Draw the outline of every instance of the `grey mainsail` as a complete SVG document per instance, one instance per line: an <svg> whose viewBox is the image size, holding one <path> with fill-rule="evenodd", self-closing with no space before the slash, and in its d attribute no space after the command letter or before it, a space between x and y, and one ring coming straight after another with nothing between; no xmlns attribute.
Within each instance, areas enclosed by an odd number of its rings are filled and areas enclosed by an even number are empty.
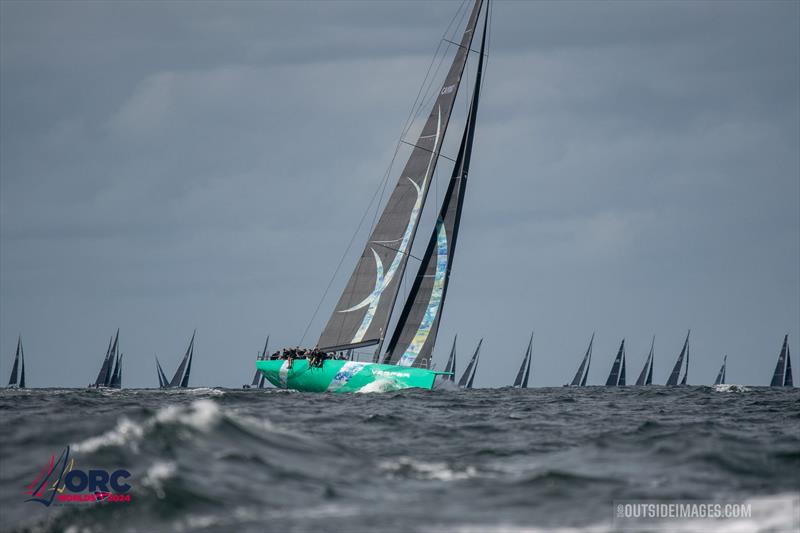
<svg viewBox="0 0 800 533"><path fill-rule="evenodd" d="M619 386L621 380L624 386L624 347L625 339L623 339L613 363L609 376L606 383L606 386Z"/></svg>
<svg viewBox="0 0 800 533"><path fill-rule="evenodd" d="M689 346L689 338L691 330L689 330L686 337L684 344L673 369L666 383L667 386L675 386L677 385L684 359L687 355ZM688 373L688 364L687 366L687 375ZM685 375L684 378L685 381Z"/></svg>
<svg viewBox="0 0 800 533"><path fill-rule="evenodd" d="M644 366L636 382L636 386L641 386L648 385L652 384L652 370L654 351L654 342L655 336L653 336L649 353Z"/></svg>
<svg viewBox="0 0 800 533"><path fill-rule="evenodd" d="M454 382L455 375L456 369L456 348L457 334L454 338L453 344L448 359L444 372L449 373L446 377L448 381Z"/></svg>
<svg viewBox="0 0 800 533"><path fill-rule="evenodd" d="M251 386L254 387L263 388L264 377L261 371L257 369L254 376ZM267 355L269 342L269 335L268 335L265 343L264 348L257 358L257 360L263 360L267 359Z"/></svg>
<svg viewBox="0 0 800 533"><path fill-rule="evenodd" d="M714 385L718 385L725 384L726 378L726 369L727 355L725 355L723 359L723 363L721 367L715 380Z"/></svg>
<svg viewBox="0 0 800 533"><path fill-rule="evenodd" d="M532 332L523 360L516 377L513 386L521 388L527 388L531 362L533 333Z"/></svg>
<svg viewBox="0 0 800 533"><path fill-rule="evenodd" d="M13 365L10 378L8 384L9 387L18 386L19 368L21 349L21 336L19 336ZM24 368L23 370L23 377L24 375ZM24 382L24 376L23 379Z"/></svg>
<svg viewBox="0 0 800 533"><path fill-rule="evenodd" d="M185 371L193 349L196 329L193 334L184 356L172 379L167 386L171 387L181 387L184 380Z"/></svg>
<svg viewBox="0 0 800 533"><path fill-rule="evenodd" d="M432 357L449 283L463 208L472 151L482 78L488 16L485 17L477 70L469 110L456 161L438 216L424 255L387 350L389 364L428 368Z"/></svg>
<svg viewBox="0 0 800 533"><path fill-rule="evenodd" d="M593 331L587 350L575 375L570 385L573 386L585 386L587 379L591 356L594 337L595 337L595 333Z"/></svg>
<svg viewBox="0 0 800 533"><path fill-rule="evenodd" d="M788 335L786 333L773 376L771 381L770 386L775 387L785 386L786 382L786 378L788 375L790 387L792 382L790 362L789 365L789 371L787 374L787 363L789 356L788 339Z"/></svg>
<svg viewBox="0 0 800 533"><path fill-rule="evenodd" d="M458 383L458 386L464 388L471 388L471 384L474 377L474 371L482 343L482 339L480 339L478 345L463 374Z"/></svg>
<svg viewBox="0 0 800 533"><path fill-rule="evenodd" d="M459 46L431 111L407 162L361 254L356 266L317 343L321 349L329 351L381 344L392 312L421 214L436 166L475 31L483 0L475 1Z"/></svg>

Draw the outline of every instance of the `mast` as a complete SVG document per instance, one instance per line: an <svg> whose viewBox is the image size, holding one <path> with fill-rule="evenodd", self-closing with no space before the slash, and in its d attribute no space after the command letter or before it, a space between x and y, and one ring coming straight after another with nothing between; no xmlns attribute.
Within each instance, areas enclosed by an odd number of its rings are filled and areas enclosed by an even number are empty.
<svg viewBox="0 0 800 533"><path fill-rule="evenodd" d="M7 386L13 386L18 384L18 370L20 358L21 344L21 334L18 338L18 343L15 356L14 363L12 369L10 378Z"/></svg>
<svg viewBox="0 0 800 533"><path fill-rule="evenodd" d="M184 375L184 371L186 367L191 352L193 348L194 338L195 338L196 330L195 330L190 341L189 345L183 358L172 379L169 383L169 387L180 387L183 380Z"/></svg>
<svg viewBox="0 0 800 533"><path fill-rule="evenodd" d="M576 373L570 385L573 386L585 386L586 382L586 376L588 373L588 365L592 349L593 342L595 334L593 331L590 341L589 345L586 352Z"/></svg>
<svg viewBox="0 0 800 533"><path fill-rule="evenodd" d="M636 382L636 386L648 385L652 383L652 360L654 352L654 342L655 336L653 336L650 351L647 358L644 366ZM650 383L647 382L649 377Z"/></svg>
<svg viewBox="0 0 800 533"><path fill-rule="evenodd" d="M687 354L689 341L689 337L691 330L688 331L683 347L680 353L673 369L666 383L667 386L675 386L678 384L678 380L683 362L684 358Z"/></svg>
<svg viewBox="0 0 800 533"><path fill-rule="evenodd" d="M769 386L776 387L783 386L785 380L787 355L788 351L788 333L784 338L783 344L781 350L772 380Z"/></svg>
<svg viewBox="0 0 800 533"><path fill-rule="evenodd" d="M622 364L624 351L624 347L625 339L623 339L613 363L612 368L606 383L606 386L618 386L620 379L620 369Z"/></svg>
<svg viewBox="0 0 800 533"><path fill-rule="evenodd" d="M424 367L431 360L442 314L453 263L465 195L473 145L482 78L488 16L485 17L476 75L469 109L455 165L433 230L424 255L387 350L389 363L404 366Z"/></svg>
<svg viewBox="0 0 800 533"><path fill-rule="evenodd" d="M456 347L457 335L455 335L453 343L449 357L444 371L451 374L446 376L447 380L453 382L454 380L456 369Z"/></svg>
<svg viewBox="0 0 800 533"><path fill-rule="evenodd" d="M468 364L468 365L459 381L458 386L462 388L470 388L466 386L474 379L473 369L476 365L476 361L478 357L482 343L482 339L481 338L476 349Z"/></svg>
<svg viewBox="0 0 800 533"><path fill-rule="evenodd" d="M516 377L513 385L514 387L527 388L527 380L530 369L530 359L532 351L532 346L533 334L532 332L523 360Z"/></svg>
<svg viewBox="0 0 800 533"><path fill-rule="evenodd" d="M404 272L419 220L436 166L472 41L483 0L475 1L459 46L444 82L420 135L378 221L371 234L353 272L318 341L320 348L329 352L382 343Z"/></svg>

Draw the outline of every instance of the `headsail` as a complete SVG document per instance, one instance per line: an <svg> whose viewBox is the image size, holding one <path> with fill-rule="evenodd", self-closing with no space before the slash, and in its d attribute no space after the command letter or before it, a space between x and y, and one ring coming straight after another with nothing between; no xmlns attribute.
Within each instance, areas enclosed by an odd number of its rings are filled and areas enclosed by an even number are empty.
<svg viewBox="0 0 800 533"><path fill-rule="evenodd" d="M470 106L455 165L433 230L412 287L404 306L387 351L390 364L428 368L431 360L441 318L453 263L466 189L472 151L482 78L488 15L485 19L477 70Z"/></svg>
<svg viewBox="0 0 800 533"><path fill-rule="evenodd" d="M790 353L789 348L787 343L786 360L786 370L783 385L786 387L793 387L793 379L791 365ZM24 388L24 383L19 386ZM23 367L23 379L24 377L24 365Z"/></svg>
<svg viewBox="0 0 800 533"><path fill-rule="evenodd" d="M454 382L455 375L456 369L456 348L457 334L454 338L453 344L448 359L444 372L451 373L446 377L448 381Z"/></svg>
<svg viewBox="0 0 800 533"><path fill-rule="evenodd" d="M570 385L573 386L585 386L587 379L592 349L595 334L593 331L588 348L574 377Z"/></svg>
<svg viewBox="0 0 800 533"><path fill-rule="evenodd" d="M686 352L686 358L685 363L684 374L680 384L683 385L687 385L688 372L690 356L690 348L688 344L687 343Z"/></svg>
<svg viewBox="0 0 800 533"><path fill-rule="evenodd" d="M770 386L775 387L785 386L787 375L790 386L792 382L790 362L789 365L789 371L787 374L787 362L789 359L788 334L786 334L783 343L775 370L771 381Z"/></svg>
<svg viewBox="0 0 800 533"><path fill-rule="evenodd" d="M606 383L606 386L619 386L621 380L624 386L624 347L625 339L623 339L613 363L612 368Z"/></svg>
<svg viewBox="0 0 800 533"><path fill-rule="evenodd" d="M533 333L532 333L521 365L514 382L514 387L527 388L531 362Z"/></svg>
<svg viewBox="0 0 800 533"><path fill-rule="evenodd" d="M107 351L105 355L104 360L95 382L94 385L96 387L104 386L110 362L112 344L113 342L113 335L109 340Z"/></svg>
<svg viewBox="0 0 800 533"><path fill-rule="evenodd" d="M17 345L15 357L9 381L7 386L14 386L18 385L19 366L21 349L21 335L18 338L18 345Z"/></svg>
<svg viewBox="0 0 800 533"><path fill-rule="evenodd" d="M680 371L683 364L684 359L687 355L689 344L689 338L691 330L688 331L683 347L680 353L673 369L666 383L667 386L676 386L680 375ZM687 374L688 372L688 366L687 368Z"/></svg>
<svg viewBox="0 0 800 533"><path fill-rule="evenodd" d="M479 354L483 339L480 339L479 343L462 376L459 381L458 386L464 388L471 388L471 384L474 377L474 372L473 370L476 366L476 362Z"/></svg>
<svg viewBox="0 0 800 533"><path fill-rule="evenodd" d="M636 386L650 385L652 382L652 368L654 352L654 342L655 336L653 336L650 351L646 359L645 364L636 382Z"/></svg>
<svg viewBox="0 0 800 533"><path fill-rule="evenodd" d="M18 388L26 388L25 379L25 371L24 350L21 344L21 335L18 342L20 354L20 376L18 384ZM791 381L791 370L788 366L788 372L789 378ZM788 384L791 386L791 383Z"/></svg>
<svg viewBox="0 0 800 533"><path fill-rule="evenodd" d="M187 368L187 363L189 362L191 353L192 353L196 330L193 333L193 334L184 356L172 379L169 383L169 387L181 387L184 380L185 372Z"/></svg>
<svg viewBox="0 0 800 533"><path fill-rule="evenodd" d="M449 121L483 1L476 0L453 61L428 118L405 166L342 294L318 342L320 348L328 351L382 343L403 275L422 209L427 195Z"/></svg>
<svg viewBox="0 0 800 533"><path fill-rule="evenodd" d="M714 385L718 385L725 384L726 364L727 358L726 354L723 359L723 363L721 367L715 380Z"/></svg>

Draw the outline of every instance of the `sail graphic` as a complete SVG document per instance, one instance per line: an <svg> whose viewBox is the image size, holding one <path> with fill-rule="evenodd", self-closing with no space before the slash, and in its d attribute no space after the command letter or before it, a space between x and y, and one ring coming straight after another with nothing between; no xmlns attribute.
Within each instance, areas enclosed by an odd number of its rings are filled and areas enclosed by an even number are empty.
<svg viewBox="0 0 800 533"><path fill-rule="evenodd" d="M444 372L449 373L446 377L448 381L454 382L456 369L456 348L457 334L454 338L453 344L448 359Z"/></svg>
<svg viewBox="0 0 800 533"><path fill-rule="evenodd" d="M464 388L471 388L471 383L474 378L474 369L475 369L482 342L483 339L480 339L479 343L464 372L458 383L458 386Z"/></svg>
<svg viewBox="0 0 800 533"><path fill-rule="evenodd" d="M521 365L516 376L513 386L521 388L528 388L528 379L530 371L532 348L533 333L532 333Z"/></svg>
<svg viewBox="0 0 800 533"><path fill-rule="evenodd" d="M793 386L793 381L791 371L791 367L788 343L788 334L785 336L773 376L770 385L772 387Z"/></svg>
<svg viewBox="0 0 800 533"><path fill-rule="evenodd" d="M404 366L428 367L432 357L453 263L466 189L472 151L482 78L488 16L484 21L484 28L471 102L458 153L451 177L441 205L438 217L410 292L387 350L389 363Z"/></svg>
<svg viewBox="0 0 800 533"><path fill-rule="evenodd" d="M593 331L587 350L575 375L570 385L573 386L585 386L588 374L593 342L595 335Z"/></svg>
<svg viewBox="0 0 800 533"><path fill-rule="evenodd" d="M623 339L613 363L612 368L606 383L606 387L624 385L624 347L625 339Z"/></svg>
<svg viewBox="0 0 800 533"><path fill-rule="evenodd" d="M655 336L653 336L650 351L646 359L645 364L636 382L636 386L641 386L648 385L652 384L652 370L654 351L654 342Z"/></svg>
<svg viewBox="0 0 800 533"><path fill-rule="evenodd" d="M255 373L254 377L252 381L251 387L263 388L264 381L264 377L262 372L257 369ZM268 335L263 349L257 358L257 360L265 360L267 359L269 340L269 335Z"/></svg>
<svg viewBox="0 0 800 533"><path fill-rule="evenodd" d="M714 385L718 385L725 384L726 378L725 380L726 369L727 355L725 355L723 359L723 363L719 371L715 380Z"/></svg>
<svg viewBox="0 0 800 533"><path fill-rule="evenodd" d="M689 347L689 338L691 330L689 330L686 337L684 344L673 369L666 383L667 386L677 386L681 368L683 366L683 362L687 355ZM688 372L688 364L687 366L687 374Z"/></svg>
<svg viewBox="0 0 800 533"><path fill-rule="evenodd" d="M188 371L190 368L190 357L193 351L193 348L196 331L195 329L191 338L189 345L183 358L170 382L168 384L169 387L184 387L187 385L183 385L184 381L188 381Z"/></svg>
<svg viewBox="0 0 800 533"><path fill-rule="evenodd" d="M404 272L422 208L425 202L447 128L483 1L476 0L455 56L431 111L407 162L373 230L353 272L318 341L319 348L329 351L382 343Z"/></svg>

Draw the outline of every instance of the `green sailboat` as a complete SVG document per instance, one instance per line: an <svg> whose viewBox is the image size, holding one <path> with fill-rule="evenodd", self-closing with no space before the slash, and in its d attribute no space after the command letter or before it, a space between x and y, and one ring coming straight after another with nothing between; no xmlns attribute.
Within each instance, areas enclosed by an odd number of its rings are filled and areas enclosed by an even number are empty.
<svg viewBox="0 0 800 533"><path fill-rule="evenodd" d="M469 170L483 69L488 21L488 13L484 13L483 30L475 80L459 150L437 219L413 284L385 353L381 356L386 331L395 305L418 224L435 171L460 84L484 2L475 0L451 65L409 158L319 339L317 346L324 352L343 352L366 347L376 346L371 362L331 359L310 367L307 359L284 360L274 359L256 361L256 367L275 387L314 392L350 392L362 390L393 390L405 388L433 389L436 376L450 374L431 370L431 361L450 276Z"/></svg>

